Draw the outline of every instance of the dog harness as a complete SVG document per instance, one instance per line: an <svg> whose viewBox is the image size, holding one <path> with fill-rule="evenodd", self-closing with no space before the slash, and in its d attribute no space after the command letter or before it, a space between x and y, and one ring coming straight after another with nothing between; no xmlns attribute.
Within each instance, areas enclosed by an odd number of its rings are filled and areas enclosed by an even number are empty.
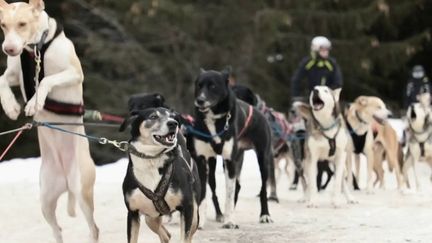
<svg viewBox="0 0 432 243"><path fill-rule="evenodd" d="M315 124L318 128L322 135L328 140L330 148L329 151L329 155L327 156L331 157L335 154L336 150L336 146L335 139L339 132L341 127L340 123L340 118L337 118L334 123L330 126L326 128L322 127L319 123L312 111L312 116ZM334 128L337 127L337 130L333 138L328 137L325 133L325 132Z"/></svg>
<svg viewBox="0 0 432 243"><path fill-rule="evenodd" d="M34 53L31 51L23 51L20 57L21 61L21 67L23 78L23 94L26 101L28 101L35 95L36 91L36 85L34 79L36 72L36 63ZM82 116L84 113L84 108L83 104L71 104L57 101L47 98L45 101L44 109L60 115L65 115ZM44 67L44 57L46 52L52 43L63 31L63 26L57 22L57 27L54 35L52 39L45 43L44 43L47 37L48 32L44 32L42 37L39 43L35 44L29 45L32 49L37 48L40 53L41 57L39 82L41 82L45 76Z"/></svg>
<svg viewBox="0 0 432 243"><path fill-rule="evenodd" d="M170 184L172 180L173 173L174 167L174 158L173 160L168 161L169 165L158 184L154 192L147 188L143 185L139 181L135 176L133 172L133 167L131 167L131 173L134 179L137 184L138 188L145 196L151 200L156 210L162 215L169 215L171 212L171 210L164 198L167 193ZM161 155L161 153L155 156L151 156L145 155L145 158L155 158ZM139 158L145 154L139 152ZM132 147L136 152L136 150L133 146L129 145L131 149ZM178 151L175 149L171 151ZM134 151L132 154L136 154Z"/></svg>
<svg viewBox="0 0 432 243"><path fill-rule="evenodd" d="M272 109L268 107L262 99L256 94L257 103L256 107L266 118L272 130L273 140L273 148L275 152L279 151L283 146L289 138L289 137L293 132L294 129L292 125L288 123L283 114L276 112Z"/></svg>
<svg viewBox="0 0 432 243"><path fill-rule="evenodd" d="M249 104L248 110L248 114L247 118L243 127L240 131L237 137L240 138L249 126L253 115L253 107L250 105Z"/></svg>
<svg viewBox="0 0 432 243"><path fill-rule="evenodd" d="M347 127L352 138L354 145L354 151L357 155L358 154L362 153L365 145L366 137L368 133L369 132L367 132L362 135L358 135L354 130L348 121L346 120Z"/></svg>

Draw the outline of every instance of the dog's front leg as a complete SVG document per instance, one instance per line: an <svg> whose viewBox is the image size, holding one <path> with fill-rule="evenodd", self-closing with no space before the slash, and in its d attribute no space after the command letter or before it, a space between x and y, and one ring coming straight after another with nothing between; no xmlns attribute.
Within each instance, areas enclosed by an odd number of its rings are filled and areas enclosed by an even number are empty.
<svg viewBox="0 0 432 243"><path fill-rule="evenodd" d="M81 71L73 67L70 67L64 71L56 74L45 77L41 82L38 89L36 93L28 102L25 108L25 112L26 116L33 116L37 111L41 110L44 106L47 95L51 92L52 88L58 86L62 86L69 85L78 84L83 82L83 75Z"/></svg>
<svg viewBox="0 0 432 243"><path fill-rule="evenodd" d="M138 242L138 238L140 225L140 219L139 212L137 211L129 211L127 217L127 233L128 243L136 243Z"/></svg>
<svg viewBox="0 0 432 243"><path fill-rule="evenodd" d="M305 166L307 173L306 173L308 178L307 185L306 193L304 201L306 202L307 207L311 208L313 207L317 207L316 198L315 198L318 191L317 184L317 168L318 158L315 156L310 156L309 158L305 159Z"/></svg>
<svg viewBox="0 0 432 243"><path fill-rule="evenodd" d="M373 176L374 164L375 162L374 157L374 153L373 149L367 149L365 152L365 153L367 160L367 183L366 192L370 194L373 193L373 183L374 185Z"/></svg>
<svg viewBox="0 0 432 243"><path fill-rule="evenodd" d="M21 107L17 101L10 87L12 85L19 85L19 78L17 74L15 69L9 67L10 63L8 58L8 67L5 72L0 78L0 98L2 107L8 117L13 120L17 119L20 113Z"/></svg>
<svg viewBox="0 0 432 243"><path fill-rule="evenodd" d="M343 175L345 168L346 159L347 153L346 151L341 151L338 153L336 153L335 160L335 176L334 189L332 197L332 202L335 207L339 207L340 206L339 197L342 190L342 185Z"/></svg>
<svg viewBox="0 0 432 243"><path fill-rule="evenodd" d="M230 229L237 229L238 225L235 224L233 219L234 205L235 188L236 182L236 172L234 162L230 160L225 160L224 158L225 171L226 191L225 212L225 218L223 226L223 228Z"/></svg>

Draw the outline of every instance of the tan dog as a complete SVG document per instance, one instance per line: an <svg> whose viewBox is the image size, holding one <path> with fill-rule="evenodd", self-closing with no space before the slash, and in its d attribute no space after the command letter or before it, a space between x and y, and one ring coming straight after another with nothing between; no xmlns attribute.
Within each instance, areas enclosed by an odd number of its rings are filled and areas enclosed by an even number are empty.
<svg viewBox="0 0 432 243"><path fill-rule="evenodd" d="M28 3L16 3L8 4L4 0L0 0L0 11L1 27L4 33L3 51L8 55L7 62L7 68L0 78L0 94L2 107L9 118L16 120L20 113L20 106L17 102L9 86L20 86L26 102L25 111L26 116L34 116L35 120L55 122L83 122L82 115L83 92L82 88L83 76L81 65L72 43L66 36L56 21L48 16L44 9L44 0L32 0ZM99 232L94 220L93 188L95 180L95 168L89 152L88 140L42 127L38 128L39 143L42 161L40 174L41 200L42 211L46 220L52 228L57 243L63 242L60 228L55 215L58 197L63 193L68 191L69 199L68 211L71 216L75 215L75 199L77 199L90 228L92 241L97 241ZM41 57L43 62L40 83L36 90L31 90L35 85L33 80L26 78L29 70L22 68L24 64L23 60L35 61L31 59L22 59L24 55L31 56L36 47L43 53ZM85 133L84 127L64 127L72 132ZM65 112L69 115L58 115ZM27 82L33 81L33 85Z"/></svg>
<svg viewBox="0 0 432 243"><path fill-rule="evenodd" d="M382 122L386 120L390 112L386 107L383 101L377 97L367 96L360 96L350 105L345 115L347 124L353 143L353 152L355 159L356 170L355 173L357 180L359 183L360 165L360 154L363 153L367 159L367 191L371 191L373 187L374 154L374 138L372 128L372 124L374 121L378 121ZM350 154L347 159L347 163L348 175L351 175L352 162L351 161L352 156ZM352 176L348 176L349 185L352 185Z"/></svg>
<svg viewBox="0 0 432 243"><path fill-rule="evenodd" d="M374 141L374 170L377 176L376 180L374 183L375 186L379 181L381 189L385 187L383 164L383 160L387 160L390 172L395 171L395 174L398 185L398 189L402 189L403 184L403 180L401 170L402 166L403 154L401 146L398 140L397 134L393 127L389 123L388 121L385 121L381 124L375 124L374 126L376 131L376 137Z"/></svg>

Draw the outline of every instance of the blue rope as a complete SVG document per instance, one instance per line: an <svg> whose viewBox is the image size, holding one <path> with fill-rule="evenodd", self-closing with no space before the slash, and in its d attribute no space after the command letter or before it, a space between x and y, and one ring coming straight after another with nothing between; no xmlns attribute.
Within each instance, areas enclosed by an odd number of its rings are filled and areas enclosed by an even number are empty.
<svg viewBox="0 0 432 243"><path fill-rule="evenodd" d="M54 126L47 122L40 122L34 121L33 124L35 126L43 126L52 129L60 131L66 133L76 135L81 137L86 138L97 141L97 142L101 142L102 140L102 138L97 137L89 135L79 133L70 131L59 127Z"/></svg>
<svg viewBox="0 0 432 243"><path fill-rule="evenodd" d="M187 131L193 134L206 138L211 139L215 137L219 137L225 133L227 129L224 128L223 130L218 133L214 135L203 132L196 129L192 126L188 125L189 126L186 126Z"/></svg>

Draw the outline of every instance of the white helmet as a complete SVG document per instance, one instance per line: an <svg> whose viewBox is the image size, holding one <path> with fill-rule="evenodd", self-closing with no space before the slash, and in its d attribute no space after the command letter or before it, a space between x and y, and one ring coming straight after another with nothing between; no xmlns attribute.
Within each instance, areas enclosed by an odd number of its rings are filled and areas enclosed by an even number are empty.
<svg viewBox="0 0 432 243"><path fill-rule="evenodd" d="M327 38L323 36L317 36L312 39L311 46L311 50L317 52L321 48L331 49L331 43L328 38Z"/></svg>

